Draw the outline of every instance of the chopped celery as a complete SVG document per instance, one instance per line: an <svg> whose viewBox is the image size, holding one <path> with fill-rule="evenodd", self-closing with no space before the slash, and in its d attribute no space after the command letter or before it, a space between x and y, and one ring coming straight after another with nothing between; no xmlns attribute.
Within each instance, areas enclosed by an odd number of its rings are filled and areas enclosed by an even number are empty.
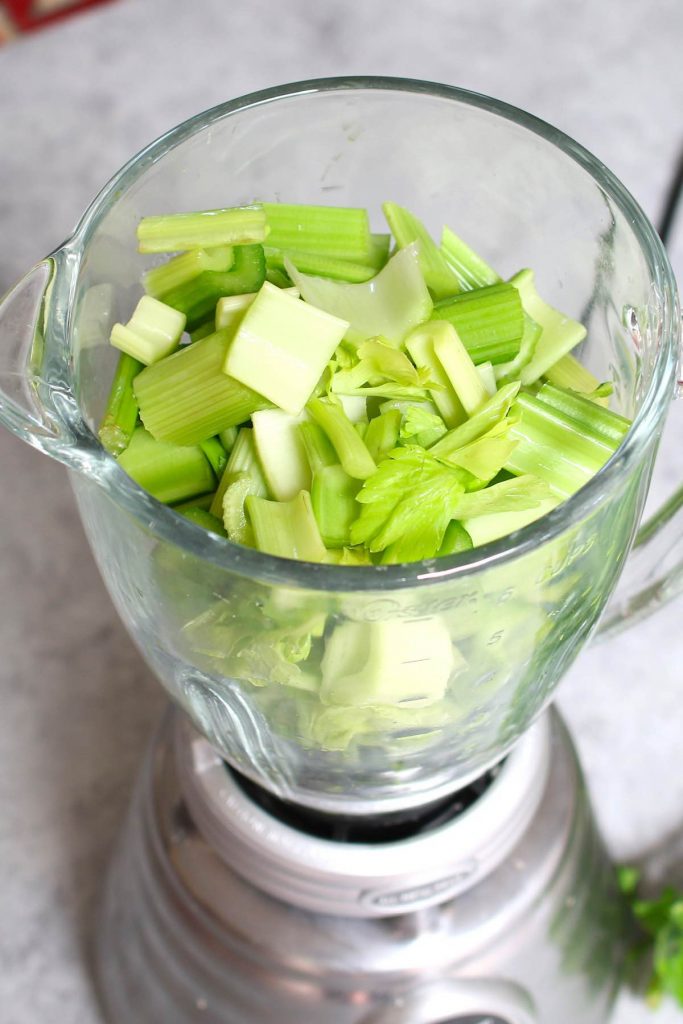
<svg viewBox="0 0 683 1024"><path fill-rule="evenodd" d="M381 336L398 346L409 331L430 315L433 304L420 270L417 250L414 245L399 251L371 281L358 284L338 282L301 274L291 261L287 261L287 271L305 301L325 311L348 321L350 326L346 337L357 344L368 338Z"/></svg>
<svg viewBox="0 0 683 1024"><path fill-rule="evenodd" d="M193 343L211 335L216 331L215 321L215 317L211 317L189 332L191 342Z"/></svg>
<svg viewBox="0 0 683 1024"><path fill-rule="evenodd" d="M186 317L175 309L150 296L143 296L139 301L133 314L127 325L116 323L112 327L110 339L112 345L148 366L170 355L177 347L186 324Z"/></svg>
<svg viewBox="0 0 683 1024"><path fill-rule="evenodd" d="M106 408L99 430L99 437L104 448L114 455L119 455L128 444L135 428L138 416L138 403L133 390L133 380L143 368L143 364L125 353L120 353Z"/></svg>
<svg viewBox="0 0 683 1024"><path fill-rule="evenodd" d="M430 385L436 388L440 387L430 377L429 370L424 368L416 368L405 353L395 348L383 338L371 338L359 345L357 352L358 361L347 368L337 369L333 374L329 385L331 393L343 396L363 396L367 392L371 394L378 385L383 388L382 393L397 397L414 395L418 397L427 397L422 393ZM369 383L370 389L365 388Z"/></svg>
<svg viewBox="0 0 683 1024"><path fill-rule="evenodd" d="M299 250L311 254L320 254L344 260L363 262L368 260L371 247L368 217L366 209L278 203L264 203L263 207L269 229L268 244L274 248Z"/></svg>
<svg viewBox="0 0 683 1024"><path fill-rule="evenodd" d="M256 292L265 281L265 258L262 245L244 245L236 248L234 254L234 263L231 269L224 273L205 271L196 278L169 291L164 294L164 301L187 316L188 329L192 330L208 318L215 317L215 310L218 300L222 297Z"/></svg>
<svg viewBox="0 0 683 1024"><path fill-rule="evenodd" d="M314 475L311 491L312 507L325 545L329 548L340 548L350 545L350 526L358 516L359 508L355 499L361 485L359 481L349 476L340 464L321 467Z"/></svg>
<svg viewBox="0 0 683 1024"><path fill-rule="evenodd" d="M268 497L268 490L255 446L253 429L244 427L239 430L226 466L209 510L215 517L224 518L224 505L223 500L225 492L236 476L243 473L253 481L255 487L250 492L264 497Z"/></svg>
<svg viewBox="0 0 683 1024"><path fill-rule="evenodd" d="M385 265L389 257L391 242L391 235L388 233L372 233L370 236L370 247L368 261L378 271Z"/></svg>
<svg viewBox="0 0 683 1024"><path fill-rule="evenodd" d="M400 436L402 440L410 440L427 449L447 433L447 429L441 417L417 405L410 405L406 411L400 430Z"/></svg>
<svg viewBox="0 0 683 1024"><path fill-rule="evenodd" d="M370 263L353 262L324 254L303 252L298 249L280 249L269 246L265 246L266 265L270 269L285 270L285 259L291 260L300 272L337 280L351 282L364 282L376 275L378 269Z"/></svg>
<svg viewBox="0 0 683 1024"><path fill-rule="evenodd" d="M561 499L553 496L540 499L535 507L519 511L492 512L477 516L471 519L464 519L461 525L470 537L473 545L477 547L505 536L528 525L547 513L557 506Z"/></svg>
<svg viewBox="0 0 683 1024"><path fill-rule="evenodd" d="M526 474L490 486L472 493L462 493L456 497L452 506L452 518L467 522L481 515L487 514L524 511L538 508L541 502L553 500L553 496L546 483L530 474ZM470 532L469 526L465 527Z"/></svg>
<svg viewBox="0 0 683 1024"><path fill-rule="evenodd" d="M438 552L438 557L460 553L463 551L470 550L473 546L473 540L463 525L456 520L452 520L447 527L441 547Z"/></svg>
<svg viewBox="0 0 683 1024"><path fill-rule="evenodd" d="M237 295L224 296L219 299L216 306L215 321L215 329L218 330L222 328L236 326L241 320L246 311L258 294L256 291ZM297 289L290 287L280 289L295 298L300 297Z"/></svg>
<svg viewBox="0 0 683 1024"><path fill-rule="evenodd" d="M490 397L466 348L453 327L449 324L450 330L443 330L433 342L434 352L468 416L473 416Z"/></svg>
<svg viewBox="0 0 683 1024"><path fill-rule="evenodd" d="M355 396L339 395L338 400L342 407L347 418L357 427L360 423L367 424L367 400L364 396L360 395ZM313 397L319 397L317 394Z"/></svg>
<svg viewBox="0 0 683 1024"><path fill-rule="evenodd" d="M232 450L236 442L238 434L238 430L237 426L233 426L221 431L217 435L226 452L230 453Z"/></svg>
<svg viewBox="0 0 683 1024"><path fill-rule="evenodd" d="M588 397L600 388L600 381L571 354L567 354L560 359L546 370L544 375L546 380L557 387L564 387L584 394Z"/></svg>
<svg viewBox="0 0 683 1024"><path fill-rule="evenodd" d="M251 495L246 498L246 506L258 549L272 555L293 559L317 562L325 562L326 552L312 508L310 494L303 490L297 496L286 502L272 501Z"/></svg>
<svg viewBox="0 0 683 1024"><path fill-rule="evenodd" d="M476 369L479 376L489 397L495 395L497 388L495 375L493 365L489 362L477 364Z"/></svg>
<svg viewBox="0 0 683 1024"><path fill-rule="evenodd" d="M462 290L470 290L484 287L501 282L501 277L488 264L448 227L443 227L441 242L441 251L447 261L453 268L458 278Z"/></svg>
<svg viewBox="0 0 683 1024"><path fill-rule="evenodd" d="M401 412L396 409L391 409L370 420L364 439L367 448L374 462L378 464L389 452L395 448L398 442L402 416Z"/></svg>
<svg viewBox="0 0 683 1024"><path fill-rule="evenodd" d="M219 247L214 249L193 249L188 252L184 252L160 265L152 268L143 275L143 285L146 293L156 298L162 298L165 293L196 278L204 271L226 272L233 266L234 254L232 247Z"/></svg>
<svg viewBox="0 0 683 1024"><path fill-rule="evenodd" d="M364 546L359 547L344 547L340 549L332 549L328 551L326 561L332 564L347 566L352 565L372 565L372 558Z"/></svg>
<svg viewBox="0 0 683 1024"><path fill-rule="evenodd" d="M457 449L451 450L447 456L440 455L441 460L448 464L460 467L473 475L478 481L487 483L493 480L507 463L518 442L510 436L511 427L504 419L480 437ZM435 445L431 450L434 452Z"/></svg>
<svg viewBox="0 0 683 1024"><path fill-rule="evenodd" d="M538 294L535 285L535 276L533 270L525 269L514 275L509 282L519 291L524 311L542 327L542 333L537 344L535 353L530 362L522 369L521 379L523 386L534 383L574 347L586 337L586 330L584 326L561 313L543 301Z"/></svg>
<svg viewBox="0 0 683 1024"><path fill-rule="evenodd" d="M142 487L158 500L165 503L179 502L213 490L215 483L214 472L199 446L180 446L156 440L144 428L136 428L127 448L118 458L119 465Z"/></svg>
<svg viewBox="0 0 683 1024"><path fill-rule="evenodd" d="M135 378L133 386L140 408L140 415L145 426L155 438L183 445L192 445L212 437L220 431L243 422L255 411L266 407L270 404L258 394L225 374L222 369L226 353L232 338L231 332L225 329L182 349L156 364L145 369Z"/></svg>
<svg viewBox="0 0 683 1024"><path fill-rule="evenodd" d="M401 249L412 243L418 243L420 267L425 281L433 297L438 300L455 294L460 291L459 279L427 231L423 223L409 211L392 202L385 202L382 208L397 245Z"/></svg>
<svg viewBox="0 0 683 1024"><path fill-rule="evenodd" d="M432 319L449 321L456 330L474 362L479 363L489 361L494 364L503 363L515 358L519 353L524 327L522 303L519 292L513 284L503 282L463 293L435 304Z"/></svg>
<svg viewBox="0 0 683 1024"><path fill-rule="evenodd" d="M299 300L266 282L240 322L225 362L225 372L256 391L290 414L298 415L310 397L320 376L348 327L348 323Z"/></svg>
<svg viewBox="0 0 683 1024"><path fill-rule="evenodd" d="M286 272L273 268L266 267L266 280L271 283L280 288L285 289L289 288L293 284Z"/></svg>
<svg viewBox="0 0 683 1024"><path fill-rule="evenodd" d="M376 466L364 442L355 430L340 404L322 399L312 399L308 404L307 409L319 425L324 430L336 451L342 466L351 477L362 480L368 478L375 472Z"/></svg>
<svg viewBox="0 0 683 1024"><path fill-rule="evenodd" d="M207 248L264 242L266 235L266 213L261 205L203 211L201 212L144 217L140 222L137 231L139 253L157 253L187 250L196 247Z"/></svg>
<svg viewBox="0 0 683 1024"><path fill-rule="evenodd" d="M454 427L463 422L468 417L459 398L434 351L434 341L441 336L450 336L450 325L439 321L433 321L416 327L406 338L406 347L416 365L426 367L432 380L441 387L429 390L433 401L447 426Z"/></svg>
<svg viewBox="0 0 683 1024"><path fill-rule="evenodd" d="M505 385L480 408L467 422L456 427L450 431L430 449L430 454L442 458L448 458L450 453L459 449L472 442L486 433L507 416L514 400L519 392L519 381Z"/></svg>
<svg viewBox="0 0 683 1024"><path fill-rule="evenodd" d="M616 446L620 444L630 428L630 420L615 412L597 405L587 396L547 383L542 386L536 395L536 399L562 412L573 421L577 428L587 435L604 440Z"/></svg>
<svg viewBox="0 0 683 1024"><path fill-rule="evenodd" d="M227 537L234 542L252 546L254 539L253 532L246 513L246 499L251 495L259 497L265 497L267 493L265 486L257 474L245 471L233 472L227 471L222 481L222 497L221 501L223 522Z"/></svg>
<svg viewBox="0 0 683 1024"><path fill-rule="evenodd" d="M303 417L295 417L277 408L253 413L252 419L254 440L262 469L272 495L279 501L284 502L293 498L301 491L309 491L311 483L311 473L303 441L299 430Z"/></svg>
<svg viewBox="0 0 683 1024"><path fill-rule="evenodd" d="M227 537L226 531L221 520L206 510L195 505L196 506L186 507L179 511L181 515L207 530L220 536Z"/></svg>
<svg viewBox="0 0 683 1024"><path fill-rule="evenodd" d="M518 354L510 361L498 364L493 368L496 382L500 385L519 379L521 370L529 364L535 353L542 331L542 327L525 312L524 317L524 326Z"/></svg>
<svg viewBox="0 0 683 1024"><path fill-rule="evenodd" d="M323 468L334 465L339 461L332 445L323 429L316 423L305 419L298 427L311 471L313 475Z"/></svg>
<svg viewBox="0 0 683 1024"><path fill-rule="evenodd" d="M205 511L210 511L214 497L214 493L210 492L190 499L186 501L173 504L174 511L182 514L186 511L199 508Z"/></svg>
<svg viewBox="0 0 683 1024"><path fill-rule="evenodd" d="M218 437L213 437L199 443L200 447L211 466L217 478L219 480L228 462L228 455L223 445Z"/></svg>

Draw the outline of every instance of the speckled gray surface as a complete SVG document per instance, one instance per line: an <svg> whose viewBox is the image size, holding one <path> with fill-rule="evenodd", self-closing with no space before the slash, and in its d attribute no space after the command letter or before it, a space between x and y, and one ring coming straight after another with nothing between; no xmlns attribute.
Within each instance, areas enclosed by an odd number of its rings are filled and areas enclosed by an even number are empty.
<svg viewBox="0 0 683 1024"><path fill-rule="evenodd" d="M64 237L100 185L140 146L186 116L226 98L267 85L328 74L383 73L441 80L500 96L558 125L602 157L655 219L681 143L683 11L679 0L654 0L649 4L529 0L462 5L451 0L338 2L227 3L222 0L124 0L0 51L0 292ZM164 701L116 618L84 543L64 471L0 432L3 514L0 523L0 697L0 1021L4 1024L95 1024L99 1021L88 977L87 962L95 897L146 737ZM681 600L635 630L585 653L562 687L560 700L583 756L598 814L615 857L636 859L652 851L657 859L682 863L683 779L680 766L683 696ZM683 455L676 441L683 418L677 409L662 454L657 494L683 475ZM613 1024L634 1024L647 1018L644 1008L624 995ZM679 232L673 262L683 275L683 232ZM682 1018L669 1006L652 1019L665 1024Z"/></svg>

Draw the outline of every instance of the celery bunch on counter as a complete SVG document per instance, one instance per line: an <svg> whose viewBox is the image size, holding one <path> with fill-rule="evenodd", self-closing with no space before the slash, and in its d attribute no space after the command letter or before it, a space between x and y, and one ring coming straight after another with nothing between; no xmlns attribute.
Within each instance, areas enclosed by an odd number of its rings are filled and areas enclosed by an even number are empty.
<svg viewBox="0 0 683 1024"><path fill-rule="evenodd" d="M587 334L583 326L547 304L537 292L532 270L521 270L507 282L447 226L438 245L416 215L389 201L383 207L390 232L373 233L365 209L265 203L245 207L143 218L138 227L139 252L175 254L143 274L144 294L127 324L114 324L110 342L122 352L99 437L129 475L158 500L173 505L198 526L276 556L347 565L403 563L458 553L500 538L536 520L581 488L612 456L628 431L629 421L605 406L612 385L597 380L570 353Z"/></svg>

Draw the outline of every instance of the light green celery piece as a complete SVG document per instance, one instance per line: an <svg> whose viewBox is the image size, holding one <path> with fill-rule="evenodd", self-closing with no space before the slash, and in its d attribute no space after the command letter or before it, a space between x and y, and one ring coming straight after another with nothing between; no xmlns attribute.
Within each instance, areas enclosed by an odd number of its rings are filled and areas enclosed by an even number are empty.
<svg viewBox="0 0 683 1024"><path fill-rule="evenodd" d="M254 439L261 466L270 491L279 502L291 501L300 491L309 491L311 484L311 471L299 427L306 417L302 416L293 416L277 408L255 412L252 417Z"/></svg>
<svg viewBox="0 0 683 1024"><path fill-rule="evenodd" d="M226 452L230 453L232 450L236 442L238 434L238 428L234 426L219 432L218 437Z"/></svg>
<svg viewBox="0 0 683 1024"><path fill-rule="evenodd" d="M262 482L257 475L244 471L238 472L226 472L224 477L225 485L222 489L222 514L224 528L229 539L235 542L250 546L254 545L254 538L253 531L246 513L246 499L251 495L259 497L266 497L266 489Z"/></svg>
<svg viewBox="0 0 683 1024"><path fill-rule="evenodd" d="M490 397L467 350L453 327L449 324L450 330L443 330L433 342L434 353L467 414L471 416L479 410Z"/></svg>
<svg viewBox="0 0 683 1024"><path fill-rule="evenodd" d="M270 283L280 288L285 289L289 288L293 284L285 271L266 267L266 275L265 279Z"/></svg>
<svg viewBox="0 0 683 1024"><path fill-rule="evenodd" d="M210 317L193 330L189 332L191 342L193 343L198 341L213 334L216 330L214 317Z"/></svg>
<svg viewBox="0 0 683 1024"><path fill-rule="evenodd" d="M358 361L346 369L342 368L334 373L331 383L331 392L343 394L346 389L354 391L366 384L379 385L386 381L392 381L398 384L424 388L435 383L430 380L429 370L423 368L419 369L414 365L405 353L397 349L384 339L372 338L361 343L357 350Z"/></svg>
<svg viewBox="0 0 683 1024"><path fill-rule="evenodd" d="M505 385L493 396L466 422L452 429L430 449L430 454L442 458L448 458L451 453L469 444L486 433L507 416L520 388L519 381Z"/></svg>
<svg viewBox="0 0 683 1024"><path fill-rule="evenodd" d="M398 347L408 332L431 315L433 304L420 270L417 247L409 246L394 255L372 280L364 283L337 282L300 273L291 261L286 261L287 272L306 302L347 321L350 325L346 335L348 340L357 344L368 338L382 336Z"/></svg>
<svg viewBox="0 0 683 1024"><path fill-rule="evenodd" d="M323 399L312 399L306 408L318 425L324 430L335 450L341 464L347 473L355 479L365 479L375 472L376 466L363 440L358 434L339 403Z"/></svg>
<svg viewBox="0 0 683 1024"><path fill-rule="evenodd" d="M501 283L466 292L435 303L432 319L450 322L456 330L475 364L489 361L496 365L513 359L519 354L524 328L524 320L522 304L518 290L510 283Z"/></svg>
<svg viewBox="0 0 683 1024"><path fill-rule="evenodd" d="M245 313L256 297L257 292L233 295L221 297L216 304L215 323L215 329L218 330L227 327L237 326ZM299 298L299 293L297 289L292 287L286 287L280 289L294 298Z"/></svg>
<svg viewBox="0 0 683 1024"><path fill-rule="evenodd" d="M525 474L490 486L476 492L462 493L456 497L451 508L453 518L466 523L481 515L497 513L525 511L538 508L541 502L556 500L546 482L530 474ZM471 534L469 525L465 525L466 530Z"/></svg>
<svg viewBox="0 0 683 1024"><path fill-rule="evenodd" d="M323 541L327 548L341 548L350 545L350 526L357 517L360 510L355 499L361 485L359 481L349 476L340 464L320 468L314 475L311 491L312 506Z"/></svg>
<svg viewBox="0 0 683 1024"><path fill-rule="evenodd" d="M292 559L315 562L325 562L327 553L314 515L309 492L302 491L295 497L287 502L272 501L251 495L246 498L246 507L258 549L269 554Z"/></svg>
<svg viewBox="0 0 683 1024"><path fill-rule="evenodd" d="M225 329L180 350L158 363L144 369L134 380L133 386L143 423L154 437L181 445L197 444L227 428L244 422L257 410L266 408L269 404L263 397L225 374L223 369L226 353L232 339L232 331Z"/></svg>
<svg viewBox="0 0 683 1024"><path fill-rule="evenodd" d="M386 263L389 257L389 253L391 244L391 235L388 233L372 233L370 237L370 244L369 261L376 271L380 270Z"/></svg>
<svg viewBox="0 0 683 1024"><path fill-rule="evenodd" d="M136 428L127 448L118 458L119 465L143 488L159 501L168 504L182 501L213 490L215 486L215 476L209 463L198 446L183 447L156 440L143 428Z"/></svg>
<svg viewBox="0 0 683 1024"><path fill-rule="evenodd" d="M226 467L228 460L228 454L222 444L218 437L213 437L199 443L199 445L210 464L216 476L216 480L220 478Z"/></svg>
<svg viewBox="0 0 683 1024"><path fill-rule="evenodd" d="M420 265L424 279L433 297L438 300L455 294L461 290L458 277L447 261L443 253L435 243L421 221L406 209L392 202L385 202L382 208L388 223L399 249L403 248L412 243L418 243Z"/></svg>
<svg viewBox="0 0 683 1024"><path fill-rule="evenodd" d="M209 510L215 516L224 520L224 507L223 500L225 492L238 474L246 474L254 483L254 487L250 492L259 496L268 497L268 490L263 472L258 456L254 439L253 428L241 427L238 433Z"/></svg>
<svg viewBox="0 0 683 1024"><path fill-rule="evenodd" d="M446 425L450 428L454 427L466 420L467 415L459 398L434 351L434 340L441 336L449 336L449 325L438 321L431 321L415 328L406 338L405 345L416 366L425 367L429 370L430 378L441 387L430 391L430 395Z"/></svg>
<svg viewBox="0 0 683 1024"><path fill-rule="evenodd" d="M428 448L447 433L447 429L442 419L439 415L428 411L417 405L413 405L407 408L400 430L400 436L402 440L411 440L423 447Z"/></svg>
<svg viewBox="0 0 683 1024"><path fill-rule="evenodd" d="M463 525L456 520L452 520L447 527L441 547L438 553L439 557L456 554L470 549L474 546L472 539Z"/></svg>
<svg viewBox="0 0 683 1024"><path fill-rule="evenodd" d="M138 250L142 253L155 253L187 250L195 247L204 248L262 243L267 235L265 210L259 204L253 206L146 217L141 220L137 228Z"/></svg>
<svg viewBox="0 0 683 1024"><path fill-rule="evenodd" d="M571 354L567 354L547 369L544 375L547 381L557 387L567 388L583 394L597 404L605 407L609 407L609 393L601 391L605 386Z"/></svg>
<svg viewBox="0 0 683 1024"><path fill-rule="evenodd" d="M321 664L322 674L321 700L326 704L359 707L387 705L415 708L432 704L443 697L452 674L462 663L462 658L453 646L447 629L441 619L436 617L413 620L391 620L375 622L346 622L337 626L327 640Z"/></svg>
<svg viewBox="0 0 683 1024"><path fill-rule="evenodd" d="M539 401L558 410L571 419L580 430L597 439L603 439L611 445L618 446L627 434L632 422L629 419L613 411L598 405L587 396L547 383L540 388L535 397Z"/></svg>
<svg viewBox="0 0 683 1024"><path fill-rule="evenodd" d="M138 415L138 403L133 390L133 381L142 369L144 364L122 352L119 357L103 418L99 430L99 438L105 449L115 456L120 454L128 444L135 428Z"/></svg>
<svg viewBox="0 0 683 1024"><path fill-rule="evenodd" d="M452 451L444 460L449 464L465 469L480 481L487 482L492 480L508 462L518 442L510 437L510 428L504 419L485 434L459 449Z"/></svg>
<svg viewBox="0 0 683 1024"><path fill-rule="evenodd" d="M226 538L227 534L221 520L216 517L206 510L195 505L191 507L186 507L179 513L186 518L210 532Z"/></svg>
<svg viewBox="0 0 683 1024"><path fill-rule="evenodd" d="M226 373L265 397L291 415L298 415L313 392L320 377L345 333L348 323L290 295L266 282L243 316L228 351L224 366Z"/></svg>
<svg viewBox="0 0 683 1024"><path fill-rule="evenodd" d="M111 344L146 365L155 363L169 355L177 348L186 324L186 318L184 314L150 296L143 296L139 301L131 318L126 325L115 323L112 328L110 338Z"/></svg>
<svg viewBox="0 0 683 1024"><path fill-rule="evenodd" d="M470 519L464 518L461 524L471 539L474 548L506 536L530 524L549 512L559 504L561 499L556 496L541 499L535 507L519 511L492 512L474 517Z"/></svg>
<svg viewBox="0 0 683 1024"><path fill-rule="evenodd" d="M363 395L351 396L343 395L339 395L338 400L342 407L347 418L356 426L362 423L367 425L367 400Z"/></svg>
<svg viewBox="0 0 683 1024"><path fill-rule="evenodd" d="M367 263L371 249L368 215L366 209L356 208L317 206L302 204L264 203L263 207L269 228L268 243L272 248L300 250L310 254L321 254L339 259Z"/></svg>
<svg viewBox="0 0 683 1024"><path fill-rule="evenodd" d="M198 277L203 271L227 272L234 264L234 254L231 246L212 249L194 249L184 252L160 265L152 268L143 274L143 286L146 293L156 298L163 298L164 293Z"/></svg>
<svg viewBox="0 0 683 1024"><path fill-rule="evenodd" d="M178 503L174 503L173 507L176 512L183 515L186 511L198 508L208 512L211 507L215 492L210 492L199 496L196 496L186 501Z"/></svg>
<svg viewBox="0 0 683 1024"><path fill-rule="evenodd" d="M606 463L619 443L609 442L587 434L562 412L527 394L519 394L513 409L520 415L518 421L511 427L510 437L518 442L504 468L515 474L533 474L548 483L554 493L565 499L586 483Z"/></svg>
<svg viewBox="0 0 683 1024"><path fill-rule="evenodd" d="M221 297L254 293L259 290L265 279L266 267L263 245L243 245L234 248L234 264L227 272L204 271L199 276L164 293L164 302L187 315L187 329L192 331L210 318L215 319L217 302Z"/></svg>
<svg viewBox="0 0 683 1024"><path fill-rule="evenodd" d="M478 364L476 368L482 382L489 397L493 396L496 392L497 388L496 383L496 379L493 365L489 362Z"/></svg>
<svg viewBox="0 0 683 1024"><path fill-rule="evenodd" d="M377 268L370 263L353 262L324 254L303 252L298 249L278 249L271 246L265 246L266 263L269 269L285 270L285 259L290 259L302 273L312 274L331 279L350 282L364 282L375 276Z"/></svg>
<svg viewBox="0 0 683 1024"><path fill-rule="evenodd" d="M501 363L493 367L496 382L499 386L506 383L520 379L522 369L529 364L536 351L537 345L542 333L542 327L525 312L524 317L524 327L519 352L513 359L505 363Z"/></svg>
<svg viewBox="0 0 683 1024"><path fill-rule="evenodd" d="M378 465L398 443L402 417L400 410L390 409L369 421L364 441L373 460Z"/></svg>
<svg viewBox="0 0 683 1024"><path fill-rule="evenodd" d="M462 290L471 290L495 284L502 280L495 270L450 229L447 225L442 232L440 249L443 255L456 274Z"/></svg>
<svg viewBox="0 0 683 1024"><path fill-rule="evenodd" d="M327 560L330 564L334 564L346 566L354 565L373 565L372 558L366 548L362 547L344 547L340 549L334 549L328 550L327 556Z"/></svg>
<svg viewBox="0 0 683 1024"><path fill-rule="evenodd" d="M316 422L305 420L299 424L298 428L311 471L313 475L323 468L337 464L338 459L335 451L325 432Z"/></svg>
<svg viewBox="0 0 683 1024"><path fill-rule="evenodd" d="M565 355L586 337L586 329L582 324L566 316L543 301L538 294L535 285L535 276L532 270L524 269L513 276L509 281L519 292L525 312L542 327L542 332L532 359L522 370L521 379L523 385L530 385L542 376Z"/></svg>

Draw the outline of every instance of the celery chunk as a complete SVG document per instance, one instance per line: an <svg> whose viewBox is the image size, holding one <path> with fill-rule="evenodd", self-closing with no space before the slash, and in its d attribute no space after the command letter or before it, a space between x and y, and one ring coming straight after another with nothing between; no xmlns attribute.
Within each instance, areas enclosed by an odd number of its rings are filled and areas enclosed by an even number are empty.
<svg viewBox="0 0 683 1024"><path fill-rule="evenodd" d="M418 244L420 266L425 281L433 297L438 300L451 296L460 291L459 278L447 261L443 253L436 245L421 221L406 209L393 202L385 202L382 208L393 235L399 248L403 248L412 243Z"/></svg>
<svg viewBox="0 0 683 1024"><path fill-rule="evenodd" d="M139 253L156 253L186 250L197 247L204 248L261 243L266 239L266 213L261 205L211 210L198 212L145 217L140 221L137 231Z"/></svg>
<svg viewBox="0 0 683 1024"><path fill-rule="evenodd" d="M247 513L250 519L258 549L272 555L293 559L317 562L326 562L326 552L312 508L310 494L302 490L295 498L285 502L271 501L251 495L246 498Z"/></svg>
<svg viewBox="0 0 683 1024"><path fill-rule="evenodd" d="M264 203L263 207L269 230L268 245L284 250L295 249L311 254L319 254L349 261L366 262L370 256L371 244L367 210L360 208L332 207L298 204L275 203Z"/></svg>
<svg viewBox="0 0 683 1024"><path fill-rule="evenodd" d="M169 355L177 348L186 323L186 317L180 312L168 305L150 296L143 296L139 301L133 314L127 325L116 323L112 327L110 339L112 345L147 366L155 363Z"/></svg>
<svg viewBox="0 0 683 1024"><path fill-rule="evenodd" d="M519 272L510 279L510 283L518 290L525 312L541 326L542 330L533 359L522 369L521 380L523 385L528 385L533 383L585 338L586 330L584 326L568 317L546 303L539 296L535 286L535 276L532 270L526 269Z"/></svg>
<svg viewBox="0 0 683 1024"><path fill-rule="evenodd" d="M104 415L99 430L99 436L103 447L113 455L119 455L127 446L135 428L138 416L138 403L133 390L133 381L145 365L125 353L120 354Z"/></svg>
<svg viewBox="0 0 683 1024"><path fill-rule="evenodd" d="M256 411L252 417L254 439L259 458L259 462L271 492L277 500L283 502L292 499L301 491L309 491L311 484L311 473L302 437L299 429L305 417L299 416L295 417L279 409Z"/></svg>
<svg viewBox="0 0 683 1024"><path fill-rule="evenodd" d="M119 465L142 487L158 500L165 503L179 502L213 490L215 483L215 476L209 463L199 446L180 446L156 440L144 429L137 427L127 448L118 458Z"/></svg>

